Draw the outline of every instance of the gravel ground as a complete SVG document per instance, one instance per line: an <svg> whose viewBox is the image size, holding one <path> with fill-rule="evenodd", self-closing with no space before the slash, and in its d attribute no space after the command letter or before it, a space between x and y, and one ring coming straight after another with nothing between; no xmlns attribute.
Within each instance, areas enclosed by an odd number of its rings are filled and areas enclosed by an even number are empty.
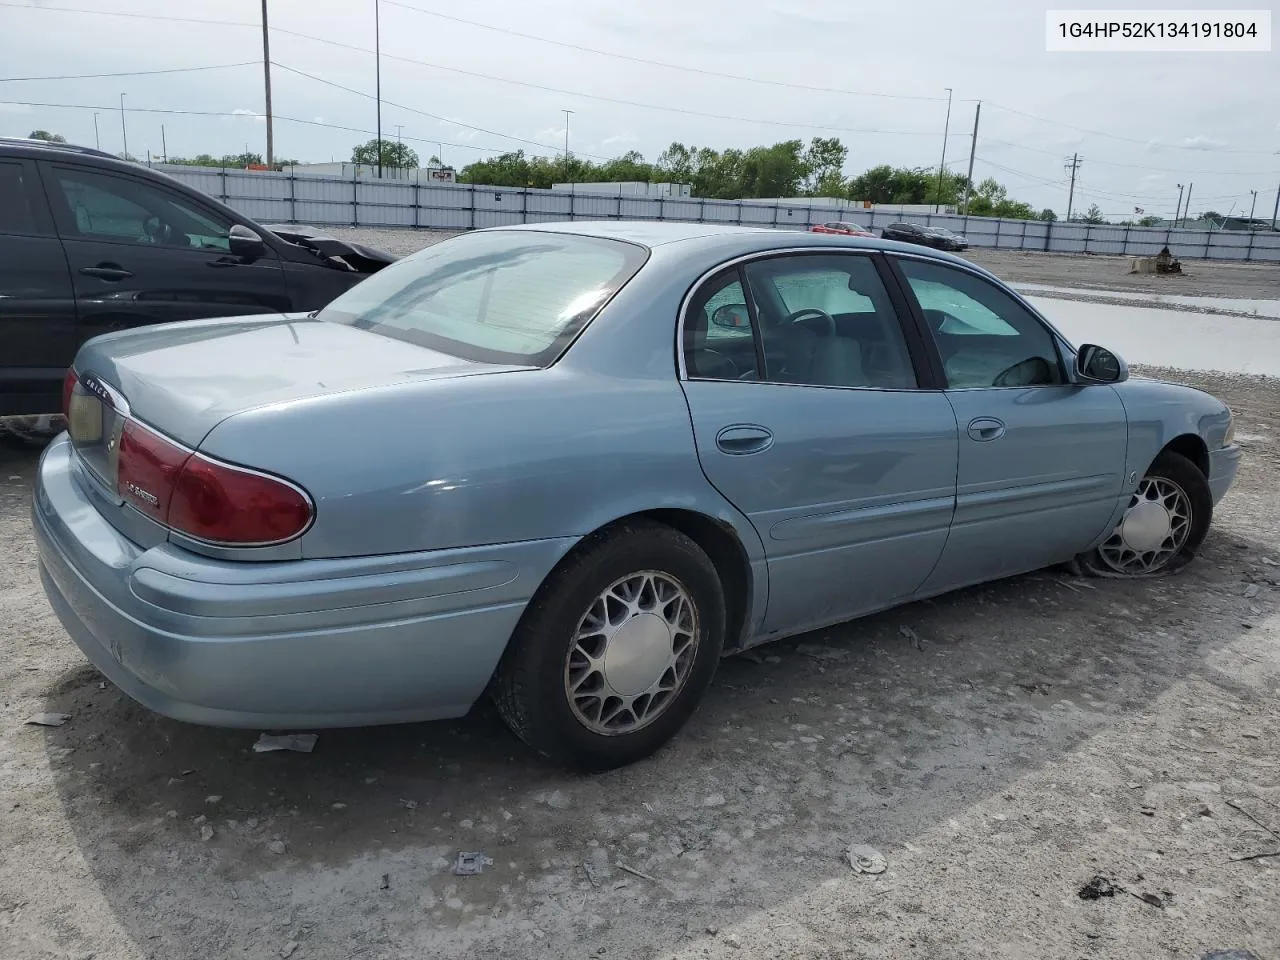
<svg viewBox="0 0 1280 960"><path fill-rule="evenodd" d="M484 705L459 722L323 732L313 754L252 753L254 734L181 725L141 709L100 678L68 640L42 598L28 518L34 455L0 452L0 942L2 960L189 958L722 958L1186 958L1229 946L1280 957L1280 765L1280 504L1274 494L1280 459L1280 380L1154 371L1211 390L1233 406L1247 457L1198 560L1174 577L1141 582L1077 580L1051 570L939 598L728 659L690 728L655 758L600 777L568 776L531 758ZM888 859L881 875L855 874L843 857L848 844L870 844ZM449 867L459 851L482 851L495 861L478 877L454 877ZM1098 874L1122 889L1113 896L1084 900L1078 893ZM42 710L71 715L59 728L22 724Z"/></svg>

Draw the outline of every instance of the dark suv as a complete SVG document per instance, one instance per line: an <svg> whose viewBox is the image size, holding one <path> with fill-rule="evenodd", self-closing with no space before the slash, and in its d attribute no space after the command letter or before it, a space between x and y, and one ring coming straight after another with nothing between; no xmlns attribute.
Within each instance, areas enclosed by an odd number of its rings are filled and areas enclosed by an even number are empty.
<svg viewBox="0 0 1280 960"><path fill-rule="evenodd" d="M883 239L912 243L950 251L962 251L967 249L968 243L965 237L938 226L928 226L912 223L900 222L890 224L883 228L881 235Z"/></svg>
<svg viewBox="0 0 1280 960"><path fill-rule="evenodd" d="M388 254L318 235L303 228L265 228L210 197L163 174L90 148L0 137L0 416L49 414L61 409L62 380L81 343L100 334L141 325L210 317L315 310L395 258ZM0 421L0 426L21 430L20 421Z"/></svg>

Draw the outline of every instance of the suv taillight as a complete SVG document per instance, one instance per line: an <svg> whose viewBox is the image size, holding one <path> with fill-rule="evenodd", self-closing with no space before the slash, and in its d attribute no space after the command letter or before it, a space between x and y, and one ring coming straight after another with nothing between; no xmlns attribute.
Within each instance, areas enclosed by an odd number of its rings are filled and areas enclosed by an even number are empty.
<svg viewBox="0 0 1280 960"><path fill-rule="evenodd" d="M119 445L117 490L124 499L140 511L181 534L213 544L232 546L253 546L275 544L294 539L309 527L315 512L308 494L285 479L227 464L185 449L131 419L123 428Z"/></svg>
<svg viewBox="0 0 1280 960"><path fill-rule="evenodd" d="M78 375L73 367L68 369L64 377L62 392L62 411L64 418L69 417L70 401L75 387L78 382Z"/></svg>

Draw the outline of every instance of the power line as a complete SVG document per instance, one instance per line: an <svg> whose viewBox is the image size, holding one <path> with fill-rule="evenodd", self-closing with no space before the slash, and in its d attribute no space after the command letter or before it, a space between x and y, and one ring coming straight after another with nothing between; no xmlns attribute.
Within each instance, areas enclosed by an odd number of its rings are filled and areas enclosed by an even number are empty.
<svg viewBox="0 0 1280 960"><path fill-rule="evenodd" d="M1145 146L1150 148L1188 150L1200 152L1201 148L1182 145L1153 143L1150 139L1146 140L1104 132L1042 117L1014 108L995 103L991 103L995 108L1046 124L1063 127L1096 136ZM1221 148L1215 152L1224 153L1261 155L1273 155L1273 151L1261 150L1245 150Z"/></svg>
<svg viewBox="0 0 1280 960"><path fill-rule="evenodd" d="M1150 170L1182 174L1203 173L1208 176L1270 176L1273 171L1209 171L1198 168L1189 168L1185 166L1173 167L1165 167L1144 163L1140 164L1111 161L1090 158L1091 164L1131 169ZM985 136L983 142L989 144L996 144L1022 150L1056 157L1060 156L1061 151L1051 150Z"/></svg>
<svg viewBox="0 0 1280 960"><path fill-rule="evenodd" d="M936 136L934 131L892 130L839 126L718 114L575 91L532 82L497 76L383 52L383 58L470 77L534 89L565 96L703 118L825 132L912 136ZM36 6L5 0L0 0L0 6L46 11L109 15L178 22L261 28L260 23L237 21L214 21L165 15L155 16L57 6ZM271 32L307 40L368 55L374 55L374 51L368 48L272 25Z"/></svg>
<svg viewBox="0 0 1280 960"><path fill-rule="evenodd" d="M257 60L238 63L148 70L89 74L12 77L0 77L0 82L55 81L61 80L88 79L145 76L217 70L259 65Z"/></svg>
<svg viewBox="0 0 1280 960"><path fill-rule="evenodd" d="M128 112L167 115L213 117L232 117L261 116L243 111L210 111L139 107L129 106ZM0 100L0 105L10 105L57 109L74 109L99 112L118 111L118 106L112 106L9 100ZM287 122L326 129L364 134L372 136L375 131L322 121L309 120L275 114L273 119ZM505 148L481 146L405 135L404 140L426 144L439 144L455 148L473 150L484 153L505 153Z"/></svg>
<svg viewBox="0 0 1280 960"><path fill-rule="evenodd" d="M554 152L559 148L552 145L466 123L382 98L382 102L387 105L445 123L537 147ZM280 69L316 82L342 90L367 99L375 99L374 95L297 69L273 60L272 65ZM580 155L602 160L610 160L614 158L593 154L581 153Z"/></svg>
<svg viewBox="0 0 1280 960"><path fill-rule="evenodd" d="M817 86L746 76L635 56L615 51L609 51L519 31L419 7L396 0L381 0L382 3L432 17L498 33L609 58L640 64L719 78L804 91L890 99L941 102L947 98L933 96L898 94Z"/></svg>

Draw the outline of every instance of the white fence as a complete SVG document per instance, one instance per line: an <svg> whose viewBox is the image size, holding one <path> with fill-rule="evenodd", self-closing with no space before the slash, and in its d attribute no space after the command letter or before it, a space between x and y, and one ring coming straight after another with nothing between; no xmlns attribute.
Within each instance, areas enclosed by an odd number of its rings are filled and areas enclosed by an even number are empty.
<svg viewBox="0 0 1280 960"><path fill-rule="evenodd" d="M971 246L1055 252L1153 256L1166 244L1177 258L1280 262L1280 232L1202 231L970 217L944 214L906 214L887 208L867 209L715 200L600 196L546 190L403 182L225 169L158 165L164 172L219 199L258 222L377 227L413 227L452 230L571 219L616 219L693 221L799 229L834 220L851 221L877 229L901 219L942 226L965 235Z"/></svg>

